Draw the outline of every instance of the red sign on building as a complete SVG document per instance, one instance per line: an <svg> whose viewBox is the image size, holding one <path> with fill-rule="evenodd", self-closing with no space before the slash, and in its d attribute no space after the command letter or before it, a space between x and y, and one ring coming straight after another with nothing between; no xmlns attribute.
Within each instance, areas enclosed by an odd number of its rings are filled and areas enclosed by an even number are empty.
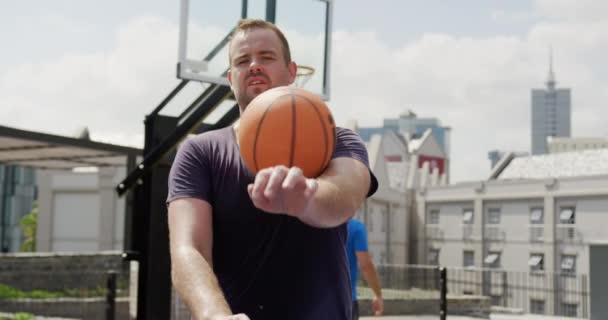
<svg viewBox="0 0 608 320"><path fill-rule="evenodd" d="M419 155L418 158L418 164L419 168L422 168L425 162L429 162L429 167L431 174L435 167L439 169L439 175L442 175L445 171L445 160L444 158L429 156L423 155Z"/></svg>

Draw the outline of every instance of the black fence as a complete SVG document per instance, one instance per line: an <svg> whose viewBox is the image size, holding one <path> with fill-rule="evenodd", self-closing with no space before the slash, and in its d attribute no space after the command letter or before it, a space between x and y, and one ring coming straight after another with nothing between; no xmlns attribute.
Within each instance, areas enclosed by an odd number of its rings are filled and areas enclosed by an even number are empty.
<svg viewBox="0 0 608 320"><path fill-rule="evenodd" d="M440 268L436 266L404 265L382 265L377 268L382 286L384 290L393 290L416 293L413 297L437 297L441 292L442 284L446 284L447 294L451 296L482 296L489 297L494 311L498 312L547 315L580 318L589 318L589 283L586 275L567 273L529 272L515 272L496 269L460 268ZM440 300L442 312L446 312L445 298ZM443 278L440 270L446 270ZM360 284L365 285L363 280L359 278Z"/></svg>
<svg viewBox="0 0 608 320"><path fill-rule="evenodd" d="M586 275L563 273L535 272L517 272L492 269L448 268L448 293L482 295L491 297L492 306L505 308L509 311L543 315L550 315L568 317L589 318L589 293L588 280Z"/></svg>

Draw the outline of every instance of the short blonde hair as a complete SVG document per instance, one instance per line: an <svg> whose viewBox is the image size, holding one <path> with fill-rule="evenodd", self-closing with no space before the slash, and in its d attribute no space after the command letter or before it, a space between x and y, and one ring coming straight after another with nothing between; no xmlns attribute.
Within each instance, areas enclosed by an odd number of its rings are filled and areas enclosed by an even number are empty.
<svg viewBox="0 0 608 320"><path fill-rule="evenodd" d="M274 24L270 22L260 19L241 19L237 24L233 34L233 38L238 32L244 32L253 29L264 29L273 31L278 37L282 45L283 57L287 65L292 61L291 56L290 47L288 41L282 31ZM229 64L231 67L231 53L229 49ZM232 44L232 38L228 47L231 48Z"/></svg>

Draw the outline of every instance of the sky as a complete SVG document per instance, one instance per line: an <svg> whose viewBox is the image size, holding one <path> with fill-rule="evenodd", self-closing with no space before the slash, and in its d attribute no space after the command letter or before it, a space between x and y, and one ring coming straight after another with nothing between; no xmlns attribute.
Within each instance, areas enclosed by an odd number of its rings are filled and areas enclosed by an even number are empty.
<svg viewBox="0 0 608 320"><path fill-rule="evenodd" d="M558 87L572 88L572 135L576 137L607 137L608 65L606 61L608 46L608 1L598 0L442 0L336 0L335 4L331 65L331 99L328 103L339 125L355 118L360 126L381 126L383 118L394 118L406 110L412 110L420 117L435 117L451 129L451 181L485 180L491 172L487 152L494 149L520 151L530 151L530 89L543 87L548 73L549 47L553 48L554 68ZM25 0L0 2L0 125L63 135L72 135L84 126L88 127L94 140L139 147L143 145L143 119L179 82L175 76L177 53L179 10L178 1L160 0L103 1ZM287 2L310 0L281 0Z"/></svg>

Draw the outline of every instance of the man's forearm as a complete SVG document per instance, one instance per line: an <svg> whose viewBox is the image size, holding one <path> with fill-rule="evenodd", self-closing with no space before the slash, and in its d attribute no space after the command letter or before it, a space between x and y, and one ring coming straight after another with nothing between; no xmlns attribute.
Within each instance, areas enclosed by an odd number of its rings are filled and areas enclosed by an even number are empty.
<svg viewBox="0 0 608 320"><path fill-rule="evenodd" d="M377 297L382 297L381 287L380 284L378 275L376 270L374 266L372 264L371 266L363 270L363 273L366 281L368 285L374 292Z"/></svg>
<svg viewBox="0 0 608 320"><path fill-rule="evenodd" d="M322 228L331 228L343 224L351 218L359 207L364 198L349 187L341 189L333 183L319 179L319 189L300 219L305 223L312 226Z"/></svg>
<svg viewBox="0 0 608 320"><path fill-rule="evenodd" d="M177 291L189 307L195 320L204 320L221 315L231 315L232 313L224 297L213 270L201 254L193 248L181 248L172 253L172 275L173 283Z"/></svg>

